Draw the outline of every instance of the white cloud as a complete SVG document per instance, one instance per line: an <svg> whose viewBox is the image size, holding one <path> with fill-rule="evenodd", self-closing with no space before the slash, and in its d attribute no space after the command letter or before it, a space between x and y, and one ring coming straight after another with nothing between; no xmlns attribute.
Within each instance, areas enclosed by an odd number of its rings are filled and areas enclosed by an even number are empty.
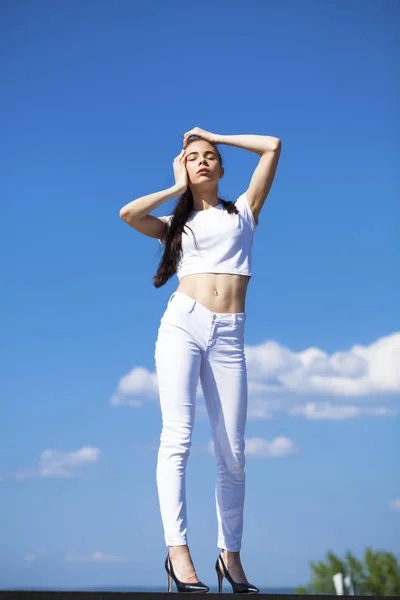
<svg viewBox="0 0 400 600"><path fill-rule="evenodd" d="M91 562L112 563L129 562L132 560L124 556L120 556L111 554L107 554L99 551L96 551L89 555L77 556L67 555L65 560L68 562Z"/></svg>
<svg viewBox="0 0 400 600"><path fill-rule="evenodd" d="M101 451L97 448L89 447L84 447L74 452L64 452L52 449L46 449L41 453L38 467L21 470L13 474L12 478L18 481L23 481L31 477L41 477L52 478L63 477L65 478L74 476L77 469L81 468L89 464L98 463Z"/></svg>
<svg viewBox="0 0 400 600"><path fill-rule="evenodd" d="M152 373L146 369L141 367L135 367L127 374L122 377L119 382L116 393L112 397L110 401L110 406L119 406L126 405L136 407L140 407L143 403L134 398L127 398L127 397L136 395L145 396L156 396L158 393L158 380L156 372Z"/></svg>
<svg viewBox="0 0 400 600"><path fill-rule="evenodd" d="M41 477L67 477L73 474L73 470L99 461L100 451L98 448L88 447L84 447L75 452L65 452L49 449L42 452L39 465L39 472Z"/></svg>
<svg viewBox="0 0 400 600"><path fill-rule="evenodd" d="M310 420L326 419L335 420L342 420L359 417L363 415L368 416L392 416L398 413L395 409L384 407L370 407L354 405L337 405L330 402L315 402L311 401L303 405L297 405L288 410L290 415L301 415Z"/></svg>
<svg viewBox="0 0 400 600"><path fill-rule="evenodd" d="M260 437L245 438L245 452L246 458L252 456L267 458L275 458L282 457L297 453L298 449L294 443L290 438L283 436L279 436L270 441ZM214 445L213 440L209 440L208 449L211 454L214 454Z"/></svg>
<svg viewBox="0 0 400 600"><path fill-rule="evenodd" d="M127 398L117 394L115 394L111 397L110 401L110 405L113 406L129 406L137 408L141 407L144 404L140 401L132 398L130 399Z"/></svg>
<svg viewBox="0 0 400 600"><path fill-rule="evenodd" d="M275 392L291 392L295 394L325 394L339 396L363 396L375 393L384 394L400 392L400 332L379 339L368 346L355 345L348 350L335 352L331 355L314 347L295 353L273 341L268 341L258 346L246 347L246 355L249 380L255 383L269 384Z"/></svg>
<svg viewBox="0 0 400 600"><path fill-rule="evenodd" d="M366 416L392 416L398 413L395 409L382 405L382 397L400 393L400 331L381 338L367 346L355 345L348 349L335 352L330 355L319 348L311 347L299 352L294 352L272 340L256 346L245 346L247 368L249 400L248 407L248 419L263 420L271 418L273 412L282 411L294 415L301 415L309 419L342 419ZM111 406L127 405L139 408L148 397L157 402L159 393L157 374L141 367L136 367L122 377L110 402ZM302 406L292 406L299 396L329 396L342 401L338 406L328 402L321 403L307 398L306 404ZM379 395L381 405L373 408L361 408L356 403L365 400L375 394ZM201 419L208 416L200 403L198 415ZM197 400L204 400L199 380L197 391ZM350 397L353 401L348 404Z"/></svg>
<svg viewBox="0 0 400 600"><path fill-rule="evenodd" d="M399 497L390 502L390 507L394 510L400 510L400 497Z"/></svg>
<svg viewBox="0 0 400 600"><path fill-rule="evenodd" d="M279 436L274 439L270 442L260 437L255 437L246 439L246 456L256 456L266 458L275 458L297 453L298 449L290 438Z"/></svg>
<svg viewBox="0 0 400 600"><path fill-rule="evenodd" d="M25 560L29 562L32 562L38 559L38 557L44 554L47 554L47 551L43 548L39 548L34 552L25 556L24 559Z"/></svg>
<svg viewBox="0 0 400 600"><path fill-rule="evenodd" d="M268 400L262 400L257 398L253 398L248 404L247 416L249 420L266 420L272 418L271 402L268 402Z"/></svg>

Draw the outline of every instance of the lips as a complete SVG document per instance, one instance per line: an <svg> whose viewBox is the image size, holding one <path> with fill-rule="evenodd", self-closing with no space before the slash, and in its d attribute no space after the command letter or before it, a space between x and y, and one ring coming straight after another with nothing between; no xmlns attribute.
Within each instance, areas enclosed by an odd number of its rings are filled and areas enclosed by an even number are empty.
<svg viewBox="0 0 400 600"><path fill-rule="evenodd" d="M198 171L198 174L205 173L209 173L209 170L205 169L202 169Z"/></svg>

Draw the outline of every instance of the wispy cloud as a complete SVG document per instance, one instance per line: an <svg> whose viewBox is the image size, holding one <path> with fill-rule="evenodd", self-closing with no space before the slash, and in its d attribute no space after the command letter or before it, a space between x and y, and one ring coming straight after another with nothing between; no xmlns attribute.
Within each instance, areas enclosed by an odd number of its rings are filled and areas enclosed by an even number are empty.
<svg viewBox="0 0 400 600"><path fill-rule="evenodd" d="M245 439L245 451L246 457L277 458L286 456L300 452L293 440L284 436L279 436L270 441L269 441L261 437L251 437ZM214 445L213 440L209 440L208 449L211 454L214 454Z"/></svg>
<svg viewBox="0 0 400 600"><path fill-rule="evenodd" d="M298 453L299 451L294 442L290 438L283 436L279 436L270 441L266 440L260 437L254 437L246 439L246 456L254 456L264 458L278 458Z"/></svg>
<svg viewBox="0 0 400 600"><path fill-rule="evenodd" d="M68 554L65 559L68 562L90 562L113 563L118 563L131 562L135 559L131 559L125 556L114 555L112 554L108 554L98 551L96 551L88 555L82 555L80 556L76 555Z"/></svg>
<svg viewBox="0 0 400 600"><path fill-rule="evenodd" d="M393 500L389 503L391 509L396 510L400 510L400 497L397 498Z"/></svg>
<svg viewBox="0 0 400 600"><path fill-rule="evenodd" d="M303 405L296 405L289 410L289 414L294 415L300 415L310 420L342 420L354 418L361 416L393 416L397 414L396 409L384 407L375 407L346 404L337 405L331 402L321 402L319 403L311 401Z"/></svg>
<svg viewBox="0 0 400 600"><path fill-rule="evenodd" d="M35 477L52 478L66 478L76 476L77 470L100 461L100 449L87 446L76 451L70 452L65 452L52 449L47 449L42 452L39 459L39 463L37 467L29 468L18 471L12 474L11 478L18 481L23 481L29 478Z"/></svg>
<svg viewBox="0 0 400 600"><path fill-rule="evenodd" d="M48 553L47 552L44 548L38 548L37 550L25 556L24 559L25 560L29 562L32 562L36 560L41 556Z"/></svg>

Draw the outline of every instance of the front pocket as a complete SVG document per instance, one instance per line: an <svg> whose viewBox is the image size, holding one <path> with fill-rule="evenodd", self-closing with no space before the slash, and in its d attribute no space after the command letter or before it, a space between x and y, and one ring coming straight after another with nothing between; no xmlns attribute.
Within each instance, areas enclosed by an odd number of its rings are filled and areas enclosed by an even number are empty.
<svg viewBox="0 0 400 600"><path fill-rule="evenodd" d="M164 313L161 319L160 323L174 323L178 321L183 318L187 317L189 311L188 307L181 305L175 304L172 302L167 308Z"/></svg>
<svg viewBox="0 0 400 600"><path fill-rule="evenodd" d="M167 307L162 318L170 316L187 316L191 310L194 300L190 299L182 299L175 296L170 302Z"/></svg>

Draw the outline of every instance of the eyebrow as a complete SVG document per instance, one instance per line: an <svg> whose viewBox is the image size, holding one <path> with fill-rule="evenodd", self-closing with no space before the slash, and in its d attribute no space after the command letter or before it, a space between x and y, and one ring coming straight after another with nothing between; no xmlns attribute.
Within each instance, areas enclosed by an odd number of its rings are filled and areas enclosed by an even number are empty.
<svg viewBox="0 0 400 600"><path fill-rule="evenodd" d="M204 154L205 154L209 153L217 155L216 154L216 153L212 151L208 150L210 151L205 151ZM190 153L186 156L188 156L192 154L198 154L198 152L194 151Z"/></svg>

